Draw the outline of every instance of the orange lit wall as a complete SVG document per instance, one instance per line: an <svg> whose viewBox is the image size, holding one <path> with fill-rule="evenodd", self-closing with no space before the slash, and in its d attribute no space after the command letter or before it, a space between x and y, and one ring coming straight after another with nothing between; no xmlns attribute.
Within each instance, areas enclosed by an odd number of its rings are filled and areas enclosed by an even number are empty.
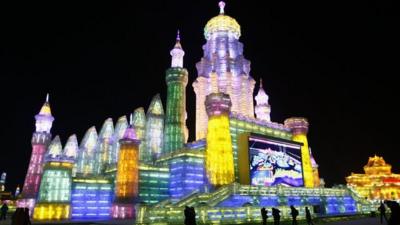
<svg viewBox="0 0 400 225"><path fill-rule="evenodd" d="M133 198L137 197L138 193L138 145L132 141L132 142L125 143L121 144L121 147L119 155L119 160L117 170L116 184L115 195L116 199L121 198L125 199L126 198Z"/></svg>

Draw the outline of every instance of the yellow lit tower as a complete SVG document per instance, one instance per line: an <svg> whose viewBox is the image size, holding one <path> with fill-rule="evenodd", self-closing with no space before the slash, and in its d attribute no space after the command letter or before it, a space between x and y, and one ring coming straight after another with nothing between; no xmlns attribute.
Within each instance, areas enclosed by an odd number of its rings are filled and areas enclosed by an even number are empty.
<svg viewBox="0 0 400 225"><path fill-rule="evenodd" d="M139 148L140 140L137 139L136 133L132 125L132 114L129 127L125 130L125 134L120 141L120 147L117 168L117 174L115 184L115 197L114 202L112 208L112 217L121 219L126 218L134 218L135 212L134 208L134 204L138 196L138 179L139 157Z"/></svg>
<svg viewBox="0 0 400 225"><path fill-rule="evenodd" d="M210 183L215 187L216 187L234 182L235 177L234 174L234 166L232 144L229 125L229 118L231 103L229 95L222 93L212 93L207 96L205 103L206 109L209 119L208 119L207 142L205 155L207 176Z"/></svg>
<svg viewBox="0 0 400 225"><path fill-rule="evenodd" d="M207 129L207 115L204 103L208 94L215 93L211 90L217 87L220 93L221 92L229 95L232 103L231 111L250 118L254 118L254 113L253 92L255 84L254 80L250 75L250 61L244 58L243 53L243 45L239 40L241 33L240 26L235 19L225 14L225 2L219 2L220 11L219 15L214 17L208 21L204 29L204 35L207 43L203 47L203 56L200 61L196 64L198 75L197 79L193 83L193 87L196 94L196 140L201 139L206 137Z"/></svg>
<svg viewBox="0 0 400 225"><path fill-rule="evenodd" d="M298 117L294 117L286 119L284 123L286 127L290 128L292 130L293 136L292 140L298 142L302 143L303 145L301 148L301 152L303 171L304 182L304 186L310 188L314 187L314 174L311 159L310 152L308 144L307 135L309 124L306 118Z"/></svg>

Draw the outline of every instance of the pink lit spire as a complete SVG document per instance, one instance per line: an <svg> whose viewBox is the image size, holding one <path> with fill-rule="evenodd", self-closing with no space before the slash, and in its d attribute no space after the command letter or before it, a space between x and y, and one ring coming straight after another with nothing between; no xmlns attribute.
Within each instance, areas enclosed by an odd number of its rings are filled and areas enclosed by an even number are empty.
<svg viewBox="0 0 400 225"><path fill-rule="evenodd" d="M176 41L179 42L180 40L180 32L178 28L177 33Z"/></svg>
<svg viewBox="0 0 400 225"><path fill-rule="evenodd" d="M133 116L131 113L130 118L130 120L128 128L126 129L124 134L123 139L126 139L137 140L136 132L132 124L133 124Z"/></svg>
<svg viewBox="0 0 400 225"><path fill-rule="evenodd" d="M224 14L224 10L225 6L226 5L224 1L220 1L218 5L219 5L220 10L220 14Z"/></svg>
<svg viewBox="0 0 400 225"><path fill-rule="evenodd" d="M271 108L268 102L269 98L268 96L263 89L262 78L260 80L260 85L258 93L255 98L257 103L255 109L256 117L261 120L270 121L270 116Z"/></svg>
<svg viewBox="0 0 400 225"><path fill-rule="evenodd" d="M269 98L264 89L263 88L262 78L260 78L260 84L258 93L256 97L255 98L257 102L257 105L266 104L268 105L269 104L268 102Z"/></svg>

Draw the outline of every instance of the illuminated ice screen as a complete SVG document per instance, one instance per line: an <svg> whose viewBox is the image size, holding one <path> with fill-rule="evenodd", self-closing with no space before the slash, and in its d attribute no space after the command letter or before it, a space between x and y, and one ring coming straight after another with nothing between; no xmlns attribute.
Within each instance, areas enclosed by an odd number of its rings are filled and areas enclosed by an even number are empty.
<svg viewBox="0 0 400 225"><path fill-rule="evenodd" d="M304 186L302 169L301 150L301 144L296 144L292 142L287 142L279 141L263 137L249 136L249 150L250 172L250 177L251 185L268 186L272 186L280 184L286 186L299 187Z"/></svg>

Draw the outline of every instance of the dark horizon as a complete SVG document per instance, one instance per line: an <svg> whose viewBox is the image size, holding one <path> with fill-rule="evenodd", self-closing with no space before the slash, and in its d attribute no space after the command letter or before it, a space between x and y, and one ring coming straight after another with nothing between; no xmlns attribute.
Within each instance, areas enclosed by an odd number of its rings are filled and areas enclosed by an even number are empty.
<svg viewBox="0 0 400 225"><path fill-rule="evenodd" d="M166 89L165 80L165 71L170 65L170 51L174 44L177 29L181 31L182 46L185 51L184 66L189 70L189 82L187 86L187 123L190 133L190 141L194 141L195 117L195 96L191 84L197 76L195 65L202 56L202 46L205 42L203 29L207 21L218 14L218 1L200 2L177 1L159 2L153 1L146 4L129 3L125 5L118 3L110 5L105 3L68 5L35 3L18 7L14 14L12 10L5 31L7 41L3 43L2 60L4 69L2 94L6 110L2 109L5 122L0 134L3 141L3 156L0 163L0 172L7 172L7 190L14 192L18 183L22 188L31 153L30 139L34 128L34 117L39 111L45 99L46 93L50 93L50 105L55 119L52 130L53 136L59 134L64 145L70 134L77 134L79 142L88 128L95 125L98 132L103 122L110 116L115 121L121 116L130 114L136 107L144 107L146 111L153 96L159 92L165 108ZM344 177L354 172L361 173L370 156L377 154L393 166L393 171L398 173L400 169L396 142L399 111L396 106L398 85L394 76L399 74L399 35L396 30L398 18L391 5L360 3L297 2L289 4L268 2L263 5L246 1L226 1L225 13L236 19L241 26L242 35L240 40L244 45L244 56L251 61L251 76L257 81L255 95L258 90L259 79L263 78L263 86L270 98L272 121L282 123L287 117L298 116L306 117L310 121L309 143L320 169L320 176L324 178L328 186L345 183Z"/></svg>

